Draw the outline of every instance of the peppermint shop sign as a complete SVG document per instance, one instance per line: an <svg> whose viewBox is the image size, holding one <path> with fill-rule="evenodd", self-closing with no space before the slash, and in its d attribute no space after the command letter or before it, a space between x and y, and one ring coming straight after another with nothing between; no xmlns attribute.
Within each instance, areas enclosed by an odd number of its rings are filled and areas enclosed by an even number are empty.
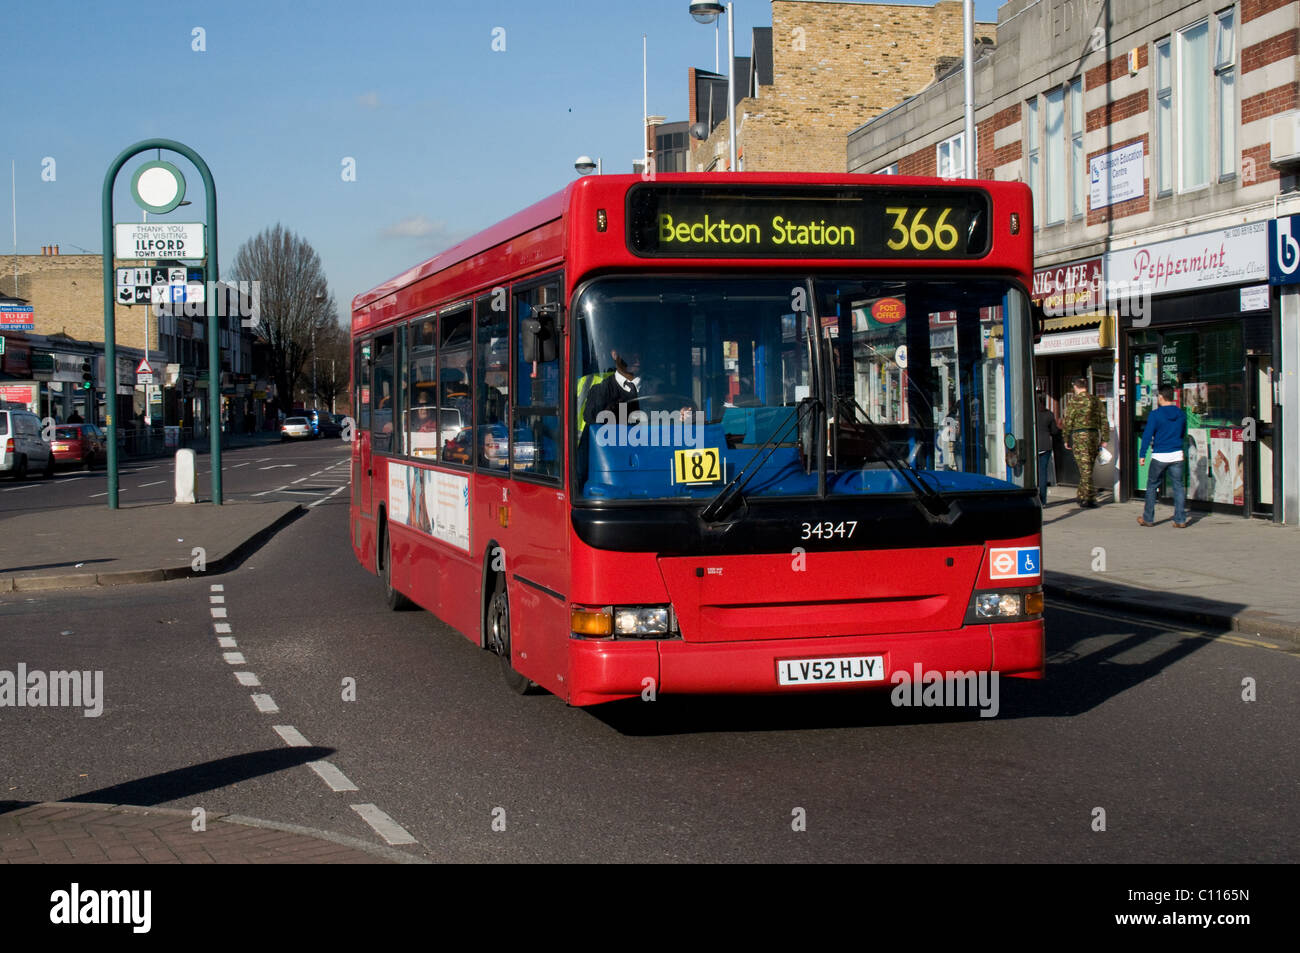
<svg viewBox="0 0 1300 953"><path fill-rule="evenodd" d="M1106 256L1106 273L1110 281L1126 293L1140 291L1152 294L1161 294L1229 284L1264 281L1268 275L1267 222L1259 222L1139 247L1109 252Z"/></svg>

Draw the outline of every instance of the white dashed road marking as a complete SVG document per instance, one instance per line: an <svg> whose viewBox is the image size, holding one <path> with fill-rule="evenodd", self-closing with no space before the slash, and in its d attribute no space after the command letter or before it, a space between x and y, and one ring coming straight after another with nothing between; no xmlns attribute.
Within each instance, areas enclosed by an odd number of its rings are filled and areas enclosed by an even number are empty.
<svg viewBox="0 0 1300 953"><path fill-rule="evenodd" d="M393 845L413 844L417 842L414 837L389 816L373 804L350 804L351 809L358 813L388 844Z"/></svg>
<svg viewBox="0 0 1300 953"><path fill-rule="evenodd" d="M231 627L229 623L221 622L215 622L214 627L215 631L220 634L226 634L231 632Z"/></svg>
<svg viewBox="0 0 1300 953"><path fill-rule="evenodd" d="M224 592L224 584L210 584L210 592Z"/></svg>
<svg viewBox="0 0 1300 953"><path fill-rule="evenodd" d="M275 713L280 710L269 694L254 694L250 696L258 710L263 713Z"/></svg>
<svg viewBox="0 0 1300 953"><path fill-rule="evenodd" d="M326 761L308 762L308 766L319 775L334 792L359 790L337 767Z"/></svg>
<svg viewBox="0 0 1300 953"><path fill-rule="evenodd" d="M230 649L237 648L237 641L232 637L221 637L218 639L219 647L226 649Z"/></svg>
<svg viewBox="0 0 1300 953"><path fill-rule="evenodd" d="M279 725L273 726L273 730L282 738L287 745L297 747L309 747L310 745L306 738L293 726L284 726Z"/></svg>
<svg viewBox="0 0 1300 953"><path fill-rule="evenodd" d="M245 659L242 653L238 652L223 652L223 657L228 664L235 665L240 665L245 664Z"/></svg>
<svg viewBox="0 0 1300 953"><path fill-rule="evenodd" d="M247 672L236 672L235 675L241 686L249 687L260 687L261 683L255 673Z"/></svg>
<svg viewBox="0 0 1300 953"><path fill-rule="evenodd" d="M227 618L227 610L223 607L215 607L215 606L210 609L213 618Z"/></svg>

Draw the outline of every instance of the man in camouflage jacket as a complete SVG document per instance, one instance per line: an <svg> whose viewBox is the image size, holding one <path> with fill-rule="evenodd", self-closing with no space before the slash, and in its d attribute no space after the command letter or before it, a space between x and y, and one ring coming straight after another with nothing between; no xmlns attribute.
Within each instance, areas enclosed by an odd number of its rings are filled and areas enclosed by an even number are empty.
<svg viewBox="0 0 1300 953"><path fill-rule="evenodd" d="M1073 392L1067 400L1062 428L1066 448L1072 450L1079 473L1077 500L1081 507L1095 507L1093 476L1094 462L1103 444L1109 440L1110 432L1103 401L1089 393L1086 378L1076 378L1073 383Z"/></svg>

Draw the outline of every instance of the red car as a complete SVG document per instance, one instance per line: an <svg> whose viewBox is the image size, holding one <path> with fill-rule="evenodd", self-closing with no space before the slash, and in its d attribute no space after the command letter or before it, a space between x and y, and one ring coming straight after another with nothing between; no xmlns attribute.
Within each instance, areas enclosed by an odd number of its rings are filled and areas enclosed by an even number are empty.
<svg viewBox="0 0 1300 953"><path fill-rule="evenodd" d="M74 464L89 469L97 462L106 462L106 446L104 433L97 427L87 424L65 424L56 426L52 447L55 464L60 465Z"/></svg>

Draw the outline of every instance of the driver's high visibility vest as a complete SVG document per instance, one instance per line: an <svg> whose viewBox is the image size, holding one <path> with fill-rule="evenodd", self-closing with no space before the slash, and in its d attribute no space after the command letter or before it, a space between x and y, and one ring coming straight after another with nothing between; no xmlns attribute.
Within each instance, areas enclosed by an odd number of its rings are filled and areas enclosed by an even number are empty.
<svg viewBox="0 0 1300 953"><path fill-rule="evenodd" d="M577 387L577 431L580 436L586 426L585 415L585 407L589 390L593 385L610 377L614 373L610 371L605 373L595 373L587 375L579 379Z"/></svg>

